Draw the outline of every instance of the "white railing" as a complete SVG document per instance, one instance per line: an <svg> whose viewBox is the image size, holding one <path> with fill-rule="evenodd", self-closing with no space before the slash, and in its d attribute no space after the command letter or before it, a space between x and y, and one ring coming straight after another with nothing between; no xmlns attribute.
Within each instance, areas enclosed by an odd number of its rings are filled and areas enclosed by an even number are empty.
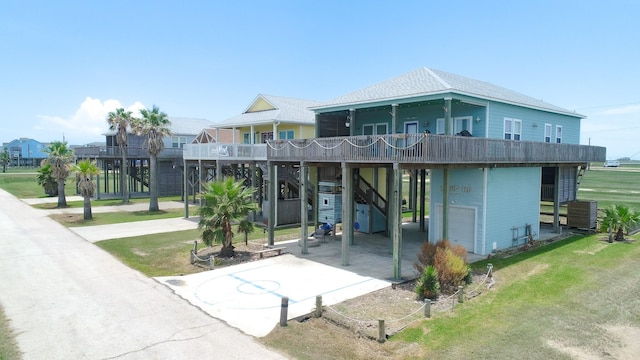
<svg viewBox="0 0 640 360"><path fill-rule="evenodd" d="M183 158L186 160L237 160L266 161L267 157L267 151L266 144L242 144L220 143L205 143L201 144L185 144L183 148Z"/></svg>

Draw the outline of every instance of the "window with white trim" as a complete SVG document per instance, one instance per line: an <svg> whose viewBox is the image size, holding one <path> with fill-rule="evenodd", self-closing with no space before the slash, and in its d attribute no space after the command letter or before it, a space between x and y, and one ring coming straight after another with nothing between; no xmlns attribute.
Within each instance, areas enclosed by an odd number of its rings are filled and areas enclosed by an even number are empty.
<svg viewBox="0 0 640 360"><path fill-rule="evenodd" d="M294 130L280 130L279 133L279 139L294 139Z"/></svg>
<svg viewBox="0 0 640 360"><path fill-rule="evenodd" d="M362 126L362 135L386 135L388 130L388 124L386 123L379 123L375 124L366 124Z"/></svg>
<svg viewBox="0 0 640 360"><path fill-rule="evenodd" d="M549 143L551 142L552 129L552 125L550 124L545 124L544 135L544 142Z"/></svg>
<svg viewBox="0 0 640 360"><path fill-rule="evenodd" d="M445 119L443 118L438 118L436 121L436 133L437 135L441 135L445 134Z"/></svg>
<svg viewBox="0 0 640 360"><path fill-rule="evenodd" d="M243 143L246 144L250 144L250 133L243 133Z"/></svg>
<svg viewBox="0 0 640 360"><path fill-rule="evenodd" d="M556 143L562 143L562 126L560 125L556 125Z"/></svg>
<svg viewBox="0 0 640 360"><path fill-rule="evenodd" d="M182 148L184 144L186 144L187 143L186 136L172 136L172 148Z"/></svg>
<svg viewBox="0 0 640 360"><path fill-rule="evenodd" d="M518 119L504 118L504 139L509 140L521 140L522 125L522 121Z"/></svg>
<svg viewBox="0 0 640 360"><path fill-rule="evenodd" d="M472 133L472 117L470 116L465 116L463 117L455 117L454 120L454 134L458 134L465 130L466 130L470 133Z"/></svg>

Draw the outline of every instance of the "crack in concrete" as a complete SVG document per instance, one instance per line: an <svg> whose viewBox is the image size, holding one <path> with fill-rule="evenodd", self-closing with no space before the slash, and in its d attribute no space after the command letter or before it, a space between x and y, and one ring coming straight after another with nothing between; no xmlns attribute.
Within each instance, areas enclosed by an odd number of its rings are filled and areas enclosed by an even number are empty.
<svg viewBox="0 0 640 360"><path fill-rule="evenodd" d="M204 324L205 325L188 328L183 329L179 330L174 333L166 340L161 341L148 345L136 350L133 350L119 354L115 356L101 359L102 360L111 360L121 358L128 355L141 352L153 347L164 344L174 342L180 342L189 341L202 338L203 337L209 335L209 333L204 333L194 337L178 339L172 339L176 336L182 332L203 328L220 324L216 323Z"/></svg>

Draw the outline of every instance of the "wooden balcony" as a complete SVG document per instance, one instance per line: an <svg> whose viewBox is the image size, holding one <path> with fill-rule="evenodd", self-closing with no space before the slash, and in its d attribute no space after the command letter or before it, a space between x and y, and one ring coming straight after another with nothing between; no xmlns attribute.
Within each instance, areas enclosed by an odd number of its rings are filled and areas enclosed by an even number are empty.
<svg viewBox="0 0 640 360"><path fill-rule="evenodd" d="M279 162L303 161L312 163L339 162L343 161L353 163L398 163L419 166L424 164L436 167L449 165L490 167L497 166L548 166L556 164L579 164L591 162L603 162L606 158L606 148L600 147L570 144L563 144L455 136L424 134L397 134L393 135L378 135L268 141L267 156L269 160Z"/></svg>
<svg viewBox="0 0 640 360"><path fill-rule="evenodd" d="M121 159L122 154L119 146L89 146L87 147L82 147L74 148L75 157L82 158ZM127 147L126 152L127 158L132 158L136 159L145 158L150 158L147 149L136 147ZM180 158L182 155L182 149L178 148L165 148L158 156L159 159L165 159L169 158L171 159Z"/></svg>
<svg viewBox="0 0 640 360"><path fill-rule="evenodd" d="M267 144L247 144L203 143L201 144L188 144L184 145L183 159L188 160L213 160L236 161L267 161Z"/></svg>

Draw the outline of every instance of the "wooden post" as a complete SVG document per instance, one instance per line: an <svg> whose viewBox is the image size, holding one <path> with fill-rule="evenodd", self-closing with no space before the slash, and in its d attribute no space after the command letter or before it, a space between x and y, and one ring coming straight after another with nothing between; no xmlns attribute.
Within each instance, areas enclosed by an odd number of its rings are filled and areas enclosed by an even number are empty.
<svg viewBox="0 0 640 360"><path fill-rule="evenodd" d="M280 326L283 327L287 326L288 306L289 297L282 297L281 302L281 303Z"/></svg>
<svg viewBox="0 0 640 360"><path fill-rule="evenodd" d="M386 338L385 324L385 320L381 319L379 320L378 321L379 327L378 342L381 342L379 343L385 342Z"/></svg>
<svg viewBox="0 0 640 360"><path fill-rule="evenodd" d="M301 225L301 248L302 246L301 254L308 254L308 219L307 196L307 171L304 161L301 161L299 171L299 187L300 205L301 217L300 221Z"/></svg>
<svg viewBox="0 0 640 360"><path fill-rule="evenodd" d="M352 240L353 216L353 174L352 169L348 168L346 162L341 162L342 172L342 185L343 189L342 194L342 239L341 243L342 265L347 267L349 264L349 257L350 245ZM333 224L333 231L334 237L337 230L337 224Z"/></svg>
<svg viewBox="0 0 640 360"><path fill-rule="evenodd" d="M392 237L393 265L393 280L402 280L401 268L402 236L402 207L401 203L402 183L402 172L399 168L399 163L393 163L393 196L391 200L392 204L390 216L392 220L391 224L393 224L391 236Z"/></svg>
<svg viewBox="0 0 640 360"><path fill-rule="evenodd" d="M193 252L195 254L197 254L198 249L197 248L197 240L194 241Z"/></svg>
<svg viewBox="0 0 640 360"><path fill-rule="evenodd" d="M210 270L213 270L214 268L215 261L215 257L212 253L209 258L209 264Z"/></svg>
<svg viewBox="0 0 640 360"><path fill-rule="evenodd" d="M458 287L458 299L459 303L464 303L464 287L460 285Z"/></svg>
<svg viewBox="0 0 640 360"><path fill-rule="evenodd" d="M427 298L427 299L424 300L425 304L424 309L424 317L429 318L431 317L431 300Z"/></svg>
<svg viewBox="0 0 640 360"><path fill-rule="evenodd" d="M316 318L320 318L322 315L322 297L323 296L319 295L317 296L316 297L316 305L315 314Z"/></svg>
<svg viewBox="0 0 640 360"><path fill-rule="evenodd" d="M275 241L274 230L276 223L276 205L278 200L276 191L278 186L277 182L276 169L276 165L269 161L268 166L268 199L269 203L268 214L268 245L273 246Z"/></svg>

